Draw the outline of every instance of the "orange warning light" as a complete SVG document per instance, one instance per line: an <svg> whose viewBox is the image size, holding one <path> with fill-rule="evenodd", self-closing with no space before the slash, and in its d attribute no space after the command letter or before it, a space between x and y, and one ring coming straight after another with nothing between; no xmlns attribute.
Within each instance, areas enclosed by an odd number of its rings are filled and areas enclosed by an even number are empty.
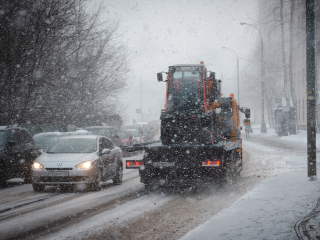
<svg viewBox="0 0 320 240"><path fill-rule="evenodd" d="M200 61L200 64L204 64L204 61Z"/></svg>
<svg viewBox="0 0 320 240"><path fill-rule="evenodd" d="M234 93L230 93L230 97L234 98Z"/></svg>

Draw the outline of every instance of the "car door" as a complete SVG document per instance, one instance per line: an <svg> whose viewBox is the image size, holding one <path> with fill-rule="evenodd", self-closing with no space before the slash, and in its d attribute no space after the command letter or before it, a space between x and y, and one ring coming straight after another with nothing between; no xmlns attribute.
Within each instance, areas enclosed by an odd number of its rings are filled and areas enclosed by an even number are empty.
<svg viewBox="0 0 320 240"><path fill-rule="evenodd" d="M111 173L113 177L116 173L117 169L117 163L119 151L119 148L114 146L114 145L110 140L105 138L104 140L106 144L107 148L111 150L110 157Z"/></svg>
<svg viewBox="0 0 320 240"><path fill-rule="evenodd" d="M106 180L110 178L112 174L112 160L111 153L107 154L104 154L100 155L100 157L103 167L103 175ZM99 139L99 152L101 153L103 149L109 149L106 144L105 138L101 137Z"/></svg>
<svg viewBox="0 0 320 240"><path fill-rule="evenodd" d="M6 155L9 157L8 168L8 173L10 178L14 177L18 175L20 170L20 161L22 158L18 142L17 131L16 129L11 129L7 131L6 151Z"/></svg>

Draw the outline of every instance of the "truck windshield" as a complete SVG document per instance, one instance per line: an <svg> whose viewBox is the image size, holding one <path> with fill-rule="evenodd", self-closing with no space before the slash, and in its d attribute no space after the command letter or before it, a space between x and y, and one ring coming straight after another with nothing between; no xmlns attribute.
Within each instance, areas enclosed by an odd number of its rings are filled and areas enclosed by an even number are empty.
<svg viewBox="0 0 320 240"><path fill-rule="evenodd" d="M197 110L203 108L203 83L202 79L201 74L194 69L188 67L188 70L178 70L173 73L170 77L169 82L168 97L167 102L167 111L176 111Z"/></svg>

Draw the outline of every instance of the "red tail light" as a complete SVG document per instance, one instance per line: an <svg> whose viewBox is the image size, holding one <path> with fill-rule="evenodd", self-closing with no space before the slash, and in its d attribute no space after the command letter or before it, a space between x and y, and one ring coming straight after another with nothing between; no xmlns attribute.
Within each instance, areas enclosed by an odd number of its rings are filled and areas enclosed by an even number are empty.
<svg viewBox="0 0 320 240"><path fill-rule="evenodd" d="M129 169L139 168L143 166L144 166L144 162L140 160L126 160L126 168Z"/></svg>
<svg viewBox="0 0 320 240"><path fill-rule="evenodd" d="M218 160L212 161L208 160L206 161L202 161L202 166L207 167L211 167L220 166L220 160Z"/></svg>

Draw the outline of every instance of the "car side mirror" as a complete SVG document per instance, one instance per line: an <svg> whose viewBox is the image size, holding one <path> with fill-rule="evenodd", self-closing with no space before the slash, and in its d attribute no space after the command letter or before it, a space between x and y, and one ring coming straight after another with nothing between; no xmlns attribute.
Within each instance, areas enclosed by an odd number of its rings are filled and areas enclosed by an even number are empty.
<svg viewBox="0 0 320 240"><path fill-rule="evenodd" d="M100 154L100 155L109 154L111 153L111 150L109 149L104 148Z"/></svg>
<svg viewBox="0 0 320 240"><path fill-rule="evenodd" d="M157 76L158 82L162 82L163 80L162 72L158 73L157 72Z"/></svg>

